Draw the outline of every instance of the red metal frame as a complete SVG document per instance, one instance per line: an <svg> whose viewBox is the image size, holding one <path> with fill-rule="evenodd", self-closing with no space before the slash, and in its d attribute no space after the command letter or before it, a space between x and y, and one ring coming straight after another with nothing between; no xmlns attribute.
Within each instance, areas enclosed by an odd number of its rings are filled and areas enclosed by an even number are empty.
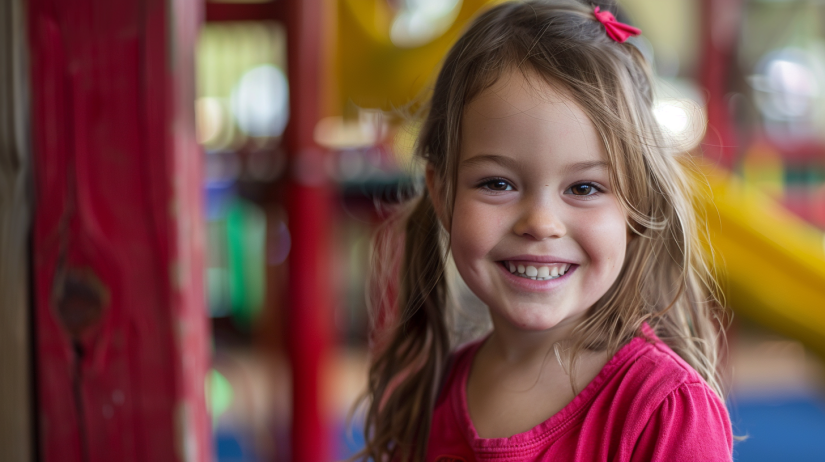
<svg viewBox="0 0 825 462"><path fill-rule="evenodd" d="M204 394L204 380L208 367L208 327L203 298L203 238L201 154L195 140L193 117L194 78L193 53L202 4L197 0L29 0L28 5L29 44L31 51L32 130L37 204L33 238L40 455L44 461L206 461L211 459L210 424Z"/></svg>
<svg viewBox="0 0 825 462"><path fill-rule="evenodd" d="M288 0L276 0L263 3L225 3L205 2L206 22L239 21L251 21L272 20L283 21L285 18L286 10L285 6Z"/></svg>
<svg viewBox="0 0 825 462"><path fill-rule="evenodd" d="M287 36L287 67L290 86L290 120L284 135L284 144L290 159L290 175L283 187L292 243L288 262L289 272L286 305L286 343L292 370L292 398L291 459L300 462L317 462L331 460L331 427L326 419L322 396L322 374L333 343L332 308L328 271L331 266L329 234L332 223L332 192L325 180L323 160L326 153L314 143L313 133L322 111L321 96L324 74L323 26L324 0L275 0L267 3L256 4L206 3L206 22L275 20L285 23Z"/></svg>
<svg viewBox="0 0 825 462"><path fill-rule="evenodd" d="M285 144L291 160L290 176L286 187L288 223L293 238L289 266L287 342L293 377L293 413L291 447L293 462L317 462L330 460L330 427L325 420L321 397L322 368L331 348L333 336L329 275L330 264L331 190L327 183L323 162L324 153L314 142L313 130L321 116L321 97L323 66L322 18L323 0L290 0L285 5L287 37L288 76L290 84L290 121L285 132Z"/></svg>
<svg viewBox="0 0 825 462"><path fill-rule="evenodd" d="M700 31L701 41L699 81L706 91L708 126L702 149L705 157L727 168L732 168L738 149L738 143L726 97L728 89L730 67L734 61L739 26L741 22L742 10L741 0L700 0Z"/></svg>

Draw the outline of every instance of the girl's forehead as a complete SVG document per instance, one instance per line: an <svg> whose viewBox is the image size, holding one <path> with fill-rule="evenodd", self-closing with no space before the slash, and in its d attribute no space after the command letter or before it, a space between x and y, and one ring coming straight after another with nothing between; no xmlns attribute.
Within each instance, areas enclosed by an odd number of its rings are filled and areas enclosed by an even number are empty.
<svg viewBox="0 0 825 462"><path fill-rule="evenodd" d="M606 160L606 154L597 129L583 109L562 86L549 83L540 78L532 78L519 72L514 72L504 76L482 92L466 106L462 122L461 159L484 154L500 154L540 163L549 160L548 155L557 166L559 161L593 161ZM529 153L542 153L541 157L534 157Z"/></svg>
<svg viewBox="0 0 825 462"><path fill-rule="evenodd" d="M530 71L513 70L505 73L490 86L478 94L465 108L464 122L471 122L480 118L500 119L521 114L557 123L561 119L572 119L580 123L593 125L589 118L567 89L560 83L550 81Z"/></svg>

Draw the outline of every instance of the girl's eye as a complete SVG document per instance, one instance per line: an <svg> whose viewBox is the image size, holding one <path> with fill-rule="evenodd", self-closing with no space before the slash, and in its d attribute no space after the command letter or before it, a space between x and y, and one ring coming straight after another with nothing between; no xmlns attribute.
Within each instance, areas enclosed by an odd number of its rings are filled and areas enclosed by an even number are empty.
<svg viewBox="0 0 825 462"><path fill-rule="evenodd" d="M511 184L507 181L502 179L494 179L485 181L481 185L481 187L490 191L499 192L510 191L514 189Z"/></svg>
<svg viewBox="0 0 825 462"><path fill-rule="evenodd" d="M582 183L571 186L566 192L575 196L593 196L601 192L599 188L595 185L590 183Z"/></svg>

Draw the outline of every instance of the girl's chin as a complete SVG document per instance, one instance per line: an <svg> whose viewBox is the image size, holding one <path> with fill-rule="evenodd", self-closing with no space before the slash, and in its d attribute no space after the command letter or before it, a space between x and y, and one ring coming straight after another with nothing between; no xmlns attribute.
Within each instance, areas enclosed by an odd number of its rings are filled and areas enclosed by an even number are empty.
<svg viewBox="0 0 825 462"><path fill-rule="evenodd" d="M529 333L538 333L557 330L558 328L565 327L571 324L571 320L566 317L562 318L537 315L532 315L529 313L508 312L510 313L500 313L497 315L491 314L494 319L494 325L497 327L503 323L509 328Z"/></svg>
<svg viewBox="0 0 825 462"><path fill-rule="evenodd" d="M527 333L538 333L547 332L555 329L559 327L560 322L526 322L519 322L512 325L516 328Z"/></svg>

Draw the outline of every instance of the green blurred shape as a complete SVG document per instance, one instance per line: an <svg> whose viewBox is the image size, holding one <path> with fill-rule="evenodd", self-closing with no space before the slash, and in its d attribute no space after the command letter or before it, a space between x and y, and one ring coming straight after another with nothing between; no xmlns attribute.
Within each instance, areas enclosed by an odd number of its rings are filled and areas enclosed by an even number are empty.
<svg viewBox="0 0 825 462"><path fill-rule="evenodd" d="M220 417L230 406L232 402L234 393L230 382L221 374L216 369L211 369L209 374L207 375L205 387L207 396L209 400L210 408L212 414L213 426L217 425L217 422Z"/></svg>
<svg viewBox="0 0 825 462"><path fill-rule="evenodd" d="M232 318L240 330L248 331L262 307L265 294L265 254L266 218L262 209L253 203L237 198L229 208L226 219L227 241L227 264L229 275L229 298Z"/></svg>
<svg viewBox="0 0 825 462"><path fill-rule="evenodd" d="M226 219L207 222L207 258L206 281L205 288L211 317L221 317L229 315L229 279L226 260Z"/></svg>

